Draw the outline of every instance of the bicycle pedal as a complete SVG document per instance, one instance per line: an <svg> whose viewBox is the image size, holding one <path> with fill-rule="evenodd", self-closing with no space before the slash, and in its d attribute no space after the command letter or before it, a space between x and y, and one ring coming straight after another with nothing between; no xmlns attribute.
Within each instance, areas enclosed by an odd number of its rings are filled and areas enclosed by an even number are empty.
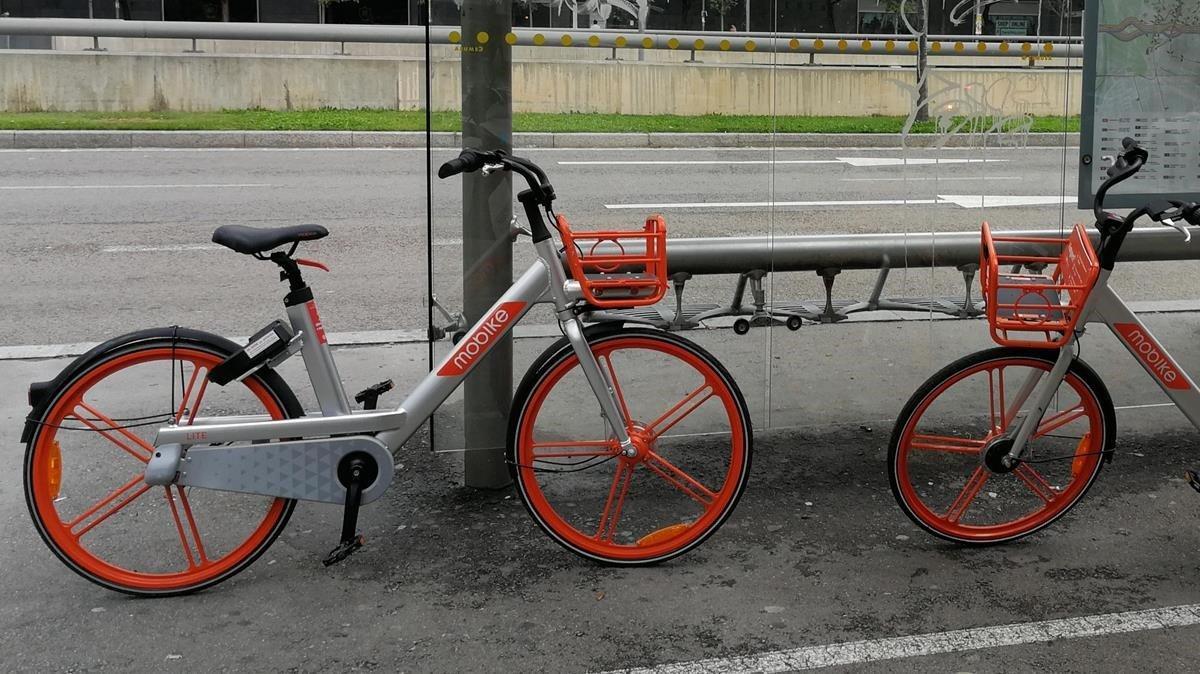
<svg viewBox="0 0 1200 674"><path fill-rule="evenodd" d="M362 534L358 534L351 540L342 542L330 552L322 562L325 568L344 560L357 551L362 548L365 543L365 538Z"/></svg>
<svg viewBox="0 0 1200 674"><path fill-rule="evenodd" d="M394 388L393 380L389 379L373 385L354 395L355 402L362 404L364 410L373 410L377 408L378 397Z"/></svg>
<svg viewBox="0 0 1200 674"><path fill-rule="evenodd" d="M1187 477L1188 483L1192 488L1198 492L1200 492L1200 474L1192 470L1185 471L1185 476Z"/></svg>

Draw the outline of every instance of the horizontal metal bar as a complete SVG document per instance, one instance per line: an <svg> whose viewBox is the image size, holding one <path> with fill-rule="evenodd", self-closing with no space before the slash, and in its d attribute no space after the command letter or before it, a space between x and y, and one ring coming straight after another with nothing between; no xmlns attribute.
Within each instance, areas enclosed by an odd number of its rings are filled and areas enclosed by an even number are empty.
<svg viewBox="0 0 1200 674"><path fill-rule="evenodd" d="M438 26L428 29L432 44L458 45L460 49L483 50L502 41L510 45L597 48L632 48L699 51L898 55L916 53L920 46L913 35L797 34L694 32L653 32L517 28L501 36L482 32L465 36L457 26ZM369 43L424 43L426 30L421 26L350 25L327 24L130 21L101 19L15 18L0 18L0 34L102 37L352 42ZM1082 43L1076 39L1059 36L1034 39L993 36L929 36L927 54L937 56L1082 57Z"/></svg>
<svg viewBox="0 0 1200 674"><path fill-rule="evenodd" d="M173 443L188 445L242 441L271 440L286 438L303 438L347 434L366 434L397 429L404 425L406 413L403 409L332 416L315 416L281 420L249 422L206 423L201 426L168 426L158 429L155 446Z"/></svg>
<svg viewBox="0 0 1200 674"><path fill-rule="evenodd" d="M979 262L980 232L795 236L768 236L713 238L668 239L668 273L715 274L737 274L752 270L781 271L812 271L829 268L844 269L870 269L912 267L954 267ZM1121 250L1120 261L1156 261L1200 259L1200 228L1193 228L1193 244L1184 244L1179 232L1164 228L1135 230L1128 235ZM1035 255L1060 246L1058 242L1050 241L1048 247L1029 243L999 244L1005 255L1019 254ZM1058 230L1004 232L1003 234L1025 238L1061 239L1063 233ZM1099 234L1092 232L1093 245L1098 243Z"/></svg>

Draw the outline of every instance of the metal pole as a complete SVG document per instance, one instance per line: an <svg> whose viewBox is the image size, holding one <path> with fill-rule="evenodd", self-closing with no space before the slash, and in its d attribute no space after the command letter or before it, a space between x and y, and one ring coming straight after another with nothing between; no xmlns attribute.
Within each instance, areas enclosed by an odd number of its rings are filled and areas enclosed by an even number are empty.
<svg viewBox="0 0 1200 674"><path fill-rule="evenodd" d="M744 0L745 4L745 24L742 29L746 32L750 32L751 29L750 24L750 0Z"/></svg>
<svg viewBox="0 0 1200 674"><path fill-rule="evenodd" d="M462 145L483 150L512 150L512 79L511 48L504 39L513 27L510 0L464 0L462 7ZM463 281L464 311L468 321L474 324L511 284L513 276L512 246L495 246L498 239L508 239L512 209L512 180L508 171L485 175L474 173L463 175L463 269L478 268ZM464 478L466 486L481 488L501 488L511 483L504 452L512 390L513 353L511 335L495 345L465 383L464 419L465 435Z"/></svg>

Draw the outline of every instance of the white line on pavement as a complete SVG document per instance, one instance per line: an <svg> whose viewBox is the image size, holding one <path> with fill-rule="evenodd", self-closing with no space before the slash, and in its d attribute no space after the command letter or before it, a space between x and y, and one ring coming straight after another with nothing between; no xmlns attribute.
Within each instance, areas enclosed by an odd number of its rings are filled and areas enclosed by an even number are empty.
<svg viewBox="0 0 1200 674"><path fill-rule="evenodd" d="M947 202L935 199L920 199L908 200L899 199L895 200L854 200L832 201L799 201L721 202L665 203L621 204L605 204L606 209L647 209L690 208L694 209L703 208L753 208L776 207L825 207L848 206L917 205L933 205Z"/></svg>
<svg viewBox="0 0 1200 674"><path fill-rule="evenodd" d="M1172 403L1165 403L1149 404L1137 405L1115 406L1114 410L1128 410L1152 408L1171 407L1176 407L1175 403L1171 402Z"/></svg>
<svg viewBox="0 0 1200 674"><path fill-rule="evenodd" d="M607 160L585 161L558 161L557 165L693 165L760 165L783 164L843 164L843 160L835 159L829 160Z"/></svg>
<svg viewBox="0 0 1200 674"><path fill-rule="evenodd" d="M272 184L251 183L229 184L210 183L208 184L133 184L81 185L22 185L0 186L0 190L54 190L77 189L169 189L194 188L259 188L272 187Z"/></svg>
<svg viewBox="0 0 1200 674"><path fill-rule="evenodd" d="M1192 626L1200 623L1200 603L1171 607L949 631L909 636L829 644L763 653L755 655L684 662L640 669L622 670L630 674L709 674L739 672L772 673L851 665L948 653L957 653L992 648Z"/></svg>
<svg viewBox="0 0 1200 674"><path fill-rule="evenodd" d="M1006 159L945 158L913 157L884 158L874 157L838 157L839 161L858 167L905 166L953 164L989 163L1010 161Z"/></svg>
<svg viewBox="0 0 1200 674"><path fill-rule="evenodd" d="M902 177L880 178L843 178L842 181L849 182L885 182L889 181L900 182L931 182L954 181L985 181L1008 180L1018 180L1023 179L1019 176L932 176L928 177Z"/></svg>
<svg viewBox="0 0 1200 674"><path fill-rule="evenodd" d="M1073 195L1039 196L997 195L937 195L940 201L952 203L966 209L983 208L1056 205L1076 203L1077 197Z"/></svg>
<svg viewBox="0 0 1200 674"><path fill-rule="evenodd" d="M142 245L125 245L107 246L101 249L101 252L108 253L160 252L177 252L186 251L217 250L224 247L214 244L167 244L158 246Z"/></svg>

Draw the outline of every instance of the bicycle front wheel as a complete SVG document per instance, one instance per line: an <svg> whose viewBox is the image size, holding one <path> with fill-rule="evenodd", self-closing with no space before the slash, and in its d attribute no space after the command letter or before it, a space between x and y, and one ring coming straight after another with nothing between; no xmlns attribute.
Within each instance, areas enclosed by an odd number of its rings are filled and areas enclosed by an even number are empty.
<svg viewBox="0 0 1200 674"><path fill-rule="evenodd" d="M694 343L666 332L641 329L589 333L588 341L628 420L627 430L639 451L635 457L623 456L569 345L563 339L551 348L527 374L516 395L510 422L509 462L522 499L535 521L558 543L584 557L611 564L635 565L661 562L691 550L717 530L733 511L748 478L752 440L751 421L743 398L733 379L718 361Z"/></svg>
<svg viewBox="0 0 1200 674"><path fill-rule="evenodd" d="M926 381L909 400L896 423L889 447L889 474L893 494L904 512L918 525L939 537L965 544L987 544L1016 540L1047 526L1076 504L1095 480L1115 438L1115 413L1107 390L1095 372L1078 360L1073 362L1024 450L1021 462L1011 469L997 466L995 459L1008 451L1006 440L1025 401L1017 399L1050 372L1058 351L998 348L971 354L951 364Z"/></svg>

